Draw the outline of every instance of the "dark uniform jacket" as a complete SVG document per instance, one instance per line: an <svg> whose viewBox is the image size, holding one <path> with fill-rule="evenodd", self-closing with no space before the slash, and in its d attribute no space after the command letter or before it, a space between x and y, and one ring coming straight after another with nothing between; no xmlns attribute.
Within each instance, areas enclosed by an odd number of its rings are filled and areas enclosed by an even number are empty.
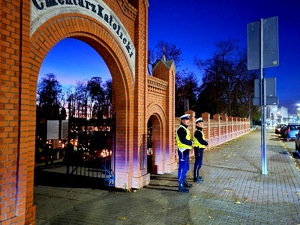
<svg viewBox="0 0 300 225"><path fill-rule="evenodd" d="M194 134L194 136L198 141L200 144L207 146L208 144L208 142L203 139L203 135L202 132L197 132L197 130ZM196 129L202 131L202 128L198 127L196 127Z"/></svg>
<svg viewBox="0 0 300 225"><path fill-rule="evenodd" d="M193 142L191 140L187 140L186 137L187 133L185 129L183 127L179 127L177 131L178 136L180 140L180 142L186 145L192 146ZM181 124L181 125L187 128L189 126L187 126L182 123Z"/></svg>

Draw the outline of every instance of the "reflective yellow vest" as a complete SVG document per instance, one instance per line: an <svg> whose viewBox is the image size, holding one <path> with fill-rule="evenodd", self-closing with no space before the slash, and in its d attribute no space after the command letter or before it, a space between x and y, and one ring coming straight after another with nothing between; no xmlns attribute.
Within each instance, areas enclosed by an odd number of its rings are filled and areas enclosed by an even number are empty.
<svg viewBox="0 0 300 225"><path fill-rule="evenodd" d="M176 133L176 137L177 147L180 149L192 149L192 146L191 146L181 143L180 139L177 132ZM188 130L185 126L181 125L180 126L178 129L181 127L183 127L186 131L186 139L189 140L191 139L190 134L189 128Z"/></svg>
<svg viewBox="0 0 300 225"><path fill-rule="evenodd" d="M196 131L195 131L193 140L194 142L194 147L205 148L206 146L201 144L201 142L200 144L197 138L195 138L195 133L198 131L202 133L203 140L206 140L205 137L204 133L200 130L196 129Z"/></svg>

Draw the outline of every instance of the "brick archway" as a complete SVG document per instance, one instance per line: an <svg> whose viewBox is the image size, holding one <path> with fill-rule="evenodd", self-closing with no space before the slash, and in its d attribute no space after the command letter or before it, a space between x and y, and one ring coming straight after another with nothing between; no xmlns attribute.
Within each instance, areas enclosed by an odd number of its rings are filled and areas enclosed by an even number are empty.
<svg viewBox="0 0 300 225"><path fill-rule="evenodd" d="M159 144L162 153L161 166L161 172L169 172L175 166L174 157L172 151L174 144L174 86L174 66L165 69L161 64L156 70L156 76L149 76L147 67L148 29L148 0L133 1L129 0L94 0L86 1L30 0L16 1L2 0L0 4L0 39L1 55L0 66L1 70L0 109L0 117L2 124L0 128L0 184L0 224L35 224L35 206L33 202L36 106L36 95L38 74L43 61L52 47L65 38L75 38L88 44L96 50L106 63L112 77L114 97L113 103L116 114L116 121L117 125L116 134L115 187L140 188L150 183L149 176L141 166L145 159L144 151L147 122L151 118L157 128L159 138L163 139ZM130 39L132 46L127 46ZM120 26L123 33L119 33ZM43 7L47 8L44 14ZM32 14L37 13L33 19ZM30 9L34 5L36 9ZM50 15L46 13L51 11Z"/></svg>
<svg viewBox="0 0 300 225"><path fill-rule="evenodd" d="M133 101L133 88L134 80L124 53L111 33L97 21L91 18L83 17L77 13L66 17L62 20L59 16L52 18L41 26L32 36L30 42L31 43L30 50L30 79L36 84L38 77L38 72L45 57L52 47L62 39L70 37L83 41L95 49L104 60L111 74L113 82L114 102L114 109L116 113L116 122L124 124L124 126L120 126L116 131L116 139L121 141L116 142L116 149L121 149L125 152L133 146L128 138L122 138L130 135L129 132L133 129L129 114L131 114L130 108ZM26 193L32 193L33 176L28 174L27 179L27 188ZM116 154L116 164L126 162L125 156L128 154ZM32 85L28 89L30 95L35 96L36 90L36 85ZM119 178L123 175L124 171L118 170L116 166L116 184ZM32 194L26 196L26 203L33 202ZM34 148L30 148L28 152L29 160L34 154ZM28 108L35 108L35 101L29 101ZM33 132L31 137L27 137L34 142L35 136ZM133 165L128 165L130 171Z"/></svg>
<svg viewBox="0 0 300 225"><path fill-rule="evenodd" d="M31 76L37 83L38 74L34 71L38 71L44 58L53 46L61 40L67 37L75 38L85 42L95 49L104 60L111 74L113 82L114 102L114 109L116 113L116 122L121 122L126 125L121 127L117 130L116 137L127 135L130 128L130 119L129 114L132 113L128 110L133 101L133 92L134 76L131 72L128 63L124 54L119 47L118 43L110 32L97 21L91 18L86 18L81 15L76 14L71 16L67 16L62 21L60 17L55 17L49 20L35 32L31 38L31 55L32 65ZM116 148L118 149L118 145L129 148L129 144L126 138L122 143L118 142ZM35 87L28 91L36 93Z"/></svg>
<svg viewBox="0 0 300 225"><path fill-rule="evenodd" d="M149 122L151 123L152 129L152 147L153 151L152 166L151 172L154 173L159 174L163 174L164 172L163 163L165 156L165 146L163 145L165 137L164 138L163 131L163 127L161 118L156 113L149 118Z"/></svg>
<svg viewBox="0 0 300 225"><path fill-rule="evenodd" d="M147 107L147 109L148 121L151 123L152 127L152 142L153 150L152 167L152 171L153 173L162 174L166 172L165 163L167 161L166 159L170 154L170 153L166 151L170 151L166 144L167 135L166 126L167 128L166 121L166 117L165 113L163 109L160 105L154 103Z"/></svg>

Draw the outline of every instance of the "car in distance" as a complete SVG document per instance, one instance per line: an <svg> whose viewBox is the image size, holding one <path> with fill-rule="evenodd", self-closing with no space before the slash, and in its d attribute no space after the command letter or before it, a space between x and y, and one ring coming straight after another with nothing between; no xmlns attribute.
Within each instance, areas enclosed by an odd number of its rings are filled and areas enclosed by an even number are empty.
<svg viewBox="0 0 300 225"><path fill-rule="evenodd" d="M300 131L296 134L295 143L295 156L298 158L300 158Z"/></svg>
<svg viewBox="0 0 300 225"><path fill-rule="evenodd" d="M295 141L296 135L300 130L300 125L298 124L289 124L284 130L282 135L285 139L286 138L287 141L294 139Z"/></svg>
<svg viewBox="0 0 300 225"><path fill-rule="evenodd" d="M275 128L275 134L282 134L282 128L288 125L284 124L278 124Z"/></svg>

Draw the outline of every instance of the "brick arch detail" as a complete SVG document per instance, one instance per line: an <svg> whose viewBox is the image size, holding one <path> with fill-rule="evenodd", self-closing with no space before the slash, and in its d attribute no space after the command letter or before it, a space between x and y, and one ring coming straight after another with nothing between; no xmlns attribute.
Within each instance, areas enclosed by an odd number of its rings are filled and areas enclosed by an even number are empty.
<svg viewBox="0 0 300 225"><path fill-rule="evenodd" d="M111 65L114 61L118 62L118 69L122 75L121 79L123 80L126 86L131 86L133 89L134 79L134 75L130 68L130 64L125 55L127 54L122 49L115 37L109 30L98 21L88 16L76 13L70 13L56 16L51 18L38 28L31 38L31 58L36 62L35 65L39 67L45 57L52 47L64 38L73 37L86 42L87 38L93 40L95 44L89 43L101 56L107 64L108 67L111 72L116 72ZM120 79L120 77L115 76L116 74L112 73L112 78ZM101 54L100 50L104 50L106 52ZM96 45L100 43L100 47Z"/></svg>
<svg viewBox="0 0 300 225"><path fill-rule="evenodd" d="M128 111L133 98L133 82L134 84L133 76L129 67L130 63L128 62L124 53L112 34L103 26L97 21L85 15L74 13L68 16L64 15L65 16L60 15L52 18L46 22L35 32L31 38L31 58L34 63L32 66L32 76L36 81L38 77L38 72L41 64L46 55L54 45L64 38L73 37L85 42L95 49L100 54L107 65L113 79L118 81L118 88L114 88L115 95L119 97L116 98L116 109L122 117L117 117L117 122L119 119L124 123L126 120L128 125L129 121ZM122 134L129 132L129 126L126 130L122 131ZM121 146L129 146L125 142ZM37 90L33 90L35 94Z"/></svg>
<svg viewBox="0 0 300 225"><path fill-rule="evenodd" d="M161 174L165 173L164 163L166 156L166 145L165 147L166 139L166 117L164 112L161 106L153 103L148 106L147 111L147 118L153 122L152 125L153 129L152 132L153 143L155 146L153 150L154 158L152 168L153 173ZM155 120L150 118L155 117Z"/></svg>
<svg viewBox="0 0 300 225"><path fill-rule="evenodd" d="M121 149L122 153L116 155L116 165L119 163L122 165L128 161L127 157L129 149L133 148L132 140L129 138L131 130L133 130L133 124L131 114L133 114L134 84L134 75L131 71L130 67L130 63L127 59L125 54L112 33L94 19L84 15L73 13L67 17L66 14L54 17L45 22L31 37L29 70L30 78L32 84L37 83L39 70L44 59L53 46L64 38L72 37L85 42L95 49L101 56L107 65L113 80L114 104L117 117L116 122L124 125L117 128L116 133L116 150ZM35 107L36 93L36 85L30 85L29 94L31 99L29 107ZM116 166L115 174L117 184L119 179L125 173L121 166ZM32 185L28 185L27 192L31 192ZM34 128L31 139L34 144ZM27 183L34 182L28 178ZM34 149L29 149L29 151L34 151ZM33 201L28 199L27 202ZM114 84L114 80L118 83Z"/></svg>
<svg viewBox="0 0 300 225"><path fill-rule="evenodd" d="M163 109L160 105L153 103L147 107L147 120L149 120L151 116L156 116L158 119L161 126L162 131L162 133L165 128L166 130L166 117L165 113Z"/></svg>
<svg viewBox="0 0 300 225"><path fill-rule="evenodd" d="M165 121L166 121L166 115L163 109L164 108L159 105L155 103L151 103L153 104L148 105L147 110L147 119L149 120L151 116L156 114L160 119L162 122L162 125L165 127L166 125L167 124L162 121Z"/></svg>

